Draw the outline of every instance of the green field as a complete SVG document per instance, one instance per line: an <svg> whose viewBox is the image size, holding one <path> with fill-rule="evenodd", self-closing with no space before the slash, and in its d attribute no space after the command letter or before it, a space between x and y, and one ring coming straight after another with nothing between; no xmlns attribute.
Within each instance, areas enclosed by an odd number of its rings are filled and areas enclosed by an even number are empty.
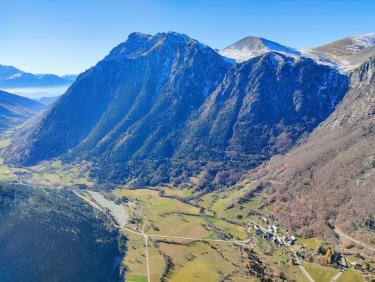
<svg viewBox="0 0 375 282"><path fill-rule="evenodd" d="M132 282L147 282L148 280L147 276L141 275L131 275L127 276L127 281Z"/></svg>
<svg viewBox="0 0 375 282"><path fill-rule="evenodd" d="M127 254L124 262L127 269L126 276L127 281L134 281L130 279L135 279L141 277L147 277L146 266L146 254L144 238L140 236L135 235L131 233L124 232L128 239L127 244ZM136 281L143 281L141 280L133 280Z"/></svg>
<svg viewBox="0 0 375 282"><path fill-rule="evenodd" d="M318 264L314 263L304 262L303 264L305 268L308 272L313 278L316 282L328 282L337 274L338 270L333 268L328 267Z"/></svg>
<svg viewBox="0 0 375 282"><path fill-rule="evenodd" d="M312 250L317 251L320 245L321 245L321 241L315 238L304 238L298 237L298 243L299 243L306 247Z"/></svg>
<svg viewBox="0 0 375 282"><path fill-rule="evenodd" d="M179 244L159 243L160 249L163 253L169 257L173 263L174 267L169 276L169 281L177 282L210 281L220 281L225 273L234 281L258 281L248 275L247 276L241 263L239 249L227 244L214 244L198 242L193 242L186 244ZM236 265L240 265L240 267L236 267Z"/></svg>
<svg viewBox="0 0 375 282"><path fill-rule="evenodd" d="M362 274L355 270L351 269L346 271L338 278L337 282L363 282L365 281Z"/></svg>
<svg viewBox="0 0 375 282"><path fill-rule="evenodd" d="M130 215L140 219L142 223L135 225L130 224L129 227L137 229L144 226L146 235L157 235L161 237L149 237L150 272L153 281L158 281L162 277L168 277L167 281L219 281L225 273L234 281L257 281L254 277L250 276L244 267L240 250L242 246L227 242L201 242L188 238L203 239L213 239L230 238L242 240L250 238L254 245L254 250L262 261L267 262L267 266L274 275L278 275L282 272L292 279L303 282L305 278L298 267L288 265L289 253L287 248L276 247L273 243L247 233L247 225L248 217L245 212L247 204L255 209L262 204L262 197L257 195L233 208L228 208L232 201L236 202L249 190L236 189L220 192L216 195L212 193L206 194L198 204L205 210L198 208L194 196L194 192L189 193L185 191L178 193L172 188L163 188L165 193L160 193L156 190L148 189L134 189L120 188L113 192L114 196L120 199L126 198L136 204L129 211ZM128 234L128 255L125 261L128 271L127 277L144 277L146 270L145 258L143 254L145 248L142 236ZM244 214L244 218L240 219L235 215L239 210ZM234 220L223 219L232 216ZM168 238L162 236L174 236L174 238ZM172 199L171 196L179 196Z"/></svg>

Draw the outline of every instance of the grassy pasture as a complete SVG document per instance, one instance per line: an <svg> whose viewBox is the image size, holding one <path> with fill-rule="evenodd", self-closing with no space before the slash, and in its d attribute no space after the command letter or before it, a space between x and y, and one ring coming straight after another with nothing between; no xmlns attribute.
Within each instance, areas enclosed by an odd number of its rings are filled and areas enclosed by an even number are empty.
<svg viewBox="0 0 375 282"><path fill-rule="evenodd" d="M365 281L362 274L355 270L351 269L346 271L338 278L337 282L363 282Z"/></svg>
<svg viewBox="0 0 375 282"><path fill-rule="evenodd" d="M219 281L224 277L224 273L231 277L235 281L257 281L250 278L252 277L246 276L242 263L239 258L240 258L239 250L230 245L224 244L214 244L199 242L194 242L186 244L174 244L159 242L159 247L162 252L172 260L173 267L169 274L169 281L177 282L210 281Z"/></svg>
<svg viewBox="0 0 375 282"><path fill-rule="evenodd" d="M303 264L305 268L308 272L314 279L317 282L328 282L337 274L338 270L333 268L327 267L316 263L304 262Z"/></svg>

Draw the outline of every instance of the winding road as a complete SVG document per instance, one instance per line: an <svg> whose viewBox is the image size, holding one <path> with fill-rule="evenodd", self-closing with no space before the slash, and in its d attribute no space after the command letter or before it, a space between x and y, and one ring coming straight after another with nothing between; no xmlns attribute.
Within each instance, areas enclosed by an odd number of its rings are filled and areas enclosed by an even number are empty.
<svg viewBox="0 0 375 282"><path fill-rule="evenodd" d="M344 233L343 231L336 227L334 230L338 235L343 237L350 241L351 241L369 250L373 252L375 252L375 247L373 247L367 244L355 239L352 237Z"/></svg>

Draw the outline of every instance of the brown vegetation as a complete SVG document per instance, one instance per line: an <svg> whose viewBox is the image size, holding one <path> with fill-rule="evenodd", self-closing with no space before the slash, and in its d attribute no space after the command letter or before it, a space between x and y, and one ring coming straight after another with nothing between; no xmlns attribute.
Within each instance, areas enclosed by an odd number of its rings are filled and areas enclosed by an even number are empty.
<svg viewBox="0 0 375 282"><path fill-rule="evenodd" d="M374 187L375 179L375 115L375 58L363 65L351 75L351 89L332 115L323 123L301 144L285 155L276 157L267 163L249 173L249 178L269 180L266 191L274 191L270 197L270 201L274 202L273 209L274 216L287 227L305 237L316 236L326 239L334 239L332 227L337 224L341 229L363 241L375 244L375 191Z"/></svg>

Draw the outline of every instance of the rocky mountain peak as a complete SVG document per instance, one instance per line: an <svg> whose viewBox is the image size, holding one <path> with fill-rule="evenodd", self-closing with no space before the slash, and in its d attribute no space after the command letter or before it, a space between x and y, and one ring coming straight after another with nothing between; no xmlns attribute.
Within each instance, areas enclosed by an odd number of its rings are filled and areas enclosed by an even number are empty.
<svg viewBox="0 0 375 282"><path fill-rule="evenodd" d="M237 42L223 49L220 53L224 56L234 59L238 62L242 62L254 57L258 56L271 51L279 52L294 55L298 55L301 53L293 48L287 47L280 44L261 37L248 36Z"/></svg>
<svg viewBox="0 0 375 282"><path fill-rule="evenodd" d="M125 59L130 59L139 58L140 56L144 56L154 51L159 51L163 49L170 51L163 52L165 56L174 52L178 49L185 48L188 46L193 46L197 47L210 49L214 52L212 49L185 35L175 32L164 32L153 35L146 34L138 32L134 32L136 33L131 33L126 41L120 44L112 50L108 56L104 59L105 61L112 60L122 61Z"/></svg>

